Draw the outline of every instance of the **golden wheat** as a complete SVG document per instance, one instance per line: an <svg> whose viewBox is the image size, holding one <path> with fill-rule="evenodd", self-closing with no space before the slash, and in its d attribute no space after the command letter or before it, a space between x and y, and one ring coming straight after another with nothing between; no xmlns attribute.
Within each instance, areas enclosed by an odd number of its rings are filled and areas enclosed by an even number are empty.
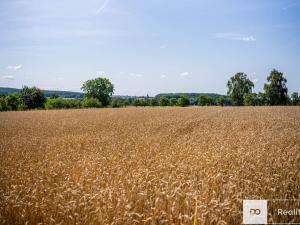
<svg viewBox="0 0 300 225"><path fill-rule="evenodd" d="M0 224L112 224L116 225L149 224L242 224L242 199L300 199L300 107L189 107L187 108L141 108L37 111L0 113Z"/></svg>

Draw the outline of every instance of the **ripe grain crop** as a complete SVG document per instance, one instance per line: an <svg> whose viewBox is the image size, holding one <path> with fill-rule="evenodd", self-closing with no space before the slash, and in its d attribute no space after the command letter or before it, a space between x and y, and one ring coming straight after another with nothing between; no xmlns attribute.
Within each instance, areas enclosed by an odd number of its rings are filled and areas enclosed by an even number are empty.
<svg viewBox="0 0 300 225"><path fill-rule="evenodd" d="M15 112L0 112L0 224L107 224L122 225L145 224L242 224L242 199L300 199L300 107L202 107L172 108L160 108L89 109Z"/></svg>

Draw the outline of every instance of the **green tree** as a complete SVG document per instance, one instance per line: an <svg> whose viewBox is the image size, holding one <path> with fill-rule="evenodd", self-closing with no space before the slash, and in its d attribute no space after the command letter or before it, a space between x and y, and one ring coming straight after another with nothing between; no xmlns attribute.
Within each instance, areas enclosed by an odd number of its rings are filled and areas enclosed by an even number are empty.
<svg viewBox="0 0 300 225"><path fill-rule="evenodd" d="M156 99L158 98L152 98L150 101L150 105L153 106L158 106L159 104L158 100Z"/></svg>
<svg viewBox="0 0 300 225"><path fill-rule="evenodd" d="M234 104L239 106L243 104L244 96L247 94L252 93L252 89L254 86L253 82L249 79L248 79L246 74L242 73L238 73L229 79L229 80L227 84L228 90L227 94L229 95L232 100Z"/></svg>
<svg viewBox="0 0 300 225"><path fill-rule="evenodd" d="M113 97L112 102L111 104L113 108L124 107L128 106L129 103L127 99L125 99L118 97L119 98L114 98Z"/></svg>
<svg viewBox="0 0 300 225"><path fill-rule="evenodd" d="M133 105L134 98L130 97L126 100L128 101L128 105Z"/></svg>
<svg viewBox="0 0 300 225"><path fill-rule="evenodd" d="M121 98L113 98L111 102L111 106L114 108L118 108L123 106L123 99Z"/></svg>
<svg viewBox="0 0 300 225"><path fill-rule="evenodd" d="M129 104L129 100L128 99L124 99L123 104L124 107L127 107Z"/></svg>
<svg viewBox="0 0 300 225"><path fill-rule="evenodd" d="M201 106L206 106L208 104L207 101L207 97L202 95L198 97L198 105Z"/></svg>
<svg viewBox="0 0 300 225"><path fill-rule="evenodd" d="M267 99L265 93L259 92L257 95L257 105L261 106L266 105L268 105Z"/></svg>
<svg viewBox="0 0 300 225"><path fill-rule="evenodd" d="M0 96L0 111L5 111L9 110L9 108L7 102L6 96Z"/></svg>
<svg viewBox="0 0 300 225"><path fill-rule="evenodd" d="M183 97L179 98L178 103L179 106L184 107L188 106L190 103L190 101L188 97L186 96L181 96Z"/></svg>
<svg viewBox="0 0 300 225"><path fill-rule="evenodd" d="M169 104L169 99L165 97L160 97L159 103L160 101L160 106L168 106Z"/></svg>
<svg viewBox="0 0 300 225"><path fill-rule="evenodd" d="M135 107L136 106L148 106L148 101L143 98L136 98L133 103Z"/></svg>
<svg viewBox="0 0 300 225"><path fill-rule="evenodd" d="M267 78L268 83L264 85L264 89L268 103L271 105L286 105L288 101L288 90L286 86L287 80L283 75L284 74L280 72L275 69L273 69L270 74Z"/></svg>
<svg viewBox="0 0 300 225"><path fill-rule="evenodd" d="M224 106L225 102L225 100L224 96L220 96L219 98L218 96L216 103L217 101L217 105L222 106Z"/></svg>
<svg viewBox="0 0 300 225"><path fill-rule="evenodd" d="M24 86L21 91L20 93L25 105L28 109L43 108L44 108L44 103L46 102L46 98L43 91L35 87L29 88L31 87Z"/></svg>
<svg viewBox="0 0 300 225"><path fill-rule="evenodd" d="M24 109L25 107L24 101L23 100L20 95L15 93L11 93L6 96L7 105L9 110L17 110Z"/></svg>
<svg viewBox="0 0 300 225"><path fill-rule="evenodd" d="M177 106L178 104L178 102L176 98L171 98L170 101L170 105L173 106Z"/></svg>
<svg viewBox="0 0 300 225"><path fill-rule="evenodd" d="M141 99L137 98L136 97L133 101L133 105L136 106L142 106L142 104Z"/></svg>
<svg viewBox="0 0 300 225"><path fill-rule="evenodd" d="M102 104L97 98L89 97L91 98L85 97L82 102L83 106L83 107L88 108L98 108L102 106Z"/></svg>
<svg viewBox="0 0 300 225"><path fill-rule="evenodd" d="M243 104L247 106L253 106L258 105L257 94L255 93L249 93L245 95L244 98Z"/></svg>
<svg viewBox="0 0 300 225"><path fill-rule="evenodd" d="M114 91L114 85L106 78L102 78L100 77L98 78L86 81L83 85L81 89L85 92L86 97L91 98L96 98L101 102L103 106L105 106L109 105L111 98L112 95Z"/></svg>
<svg viewBox="0 0 300 225"><path fill-rule="evenodd" d="M66 103L68 109L69 108L81 108L82 106L82 102L78 99L64 99Z"/></svg>
<svg viewBox="0 0 300 225"><path fill-rule="evenodd" d="M150 106L150 99L148 95L147 96L147 97L143 99L143 104L142 102L143 106Z"/></svg>
<svg viewBox="0 0 300 225"><path fill-rule="evenodd" d="M207 99L207 105L211 106L215 104L214 99L210 96L208 96Z"/></svg>
<svg viewBox="0 0 300 225"><path fill-rule="evenodd" d="M48 109L62 109L67 108L66 105L65 99L61 98L50 98L49 100L48 98L45 104L45 108Z"/></svg>
<svg viewBox="0 0 300 225"><path fill-rule="evenodd" d="M300 105L300 95L299 97L298 92L293 92L291 96L291 100L293 105Z"/></svg>

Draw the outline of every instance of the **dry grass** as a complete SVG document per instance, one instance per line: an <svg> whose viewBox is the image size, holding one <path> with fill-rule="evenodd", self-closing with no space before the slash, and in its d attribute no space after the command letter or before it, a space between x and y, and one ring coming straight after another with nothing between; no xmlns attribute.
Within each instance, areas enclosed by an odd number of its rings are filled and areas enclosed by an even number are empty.
<svg viewBox="0 0 300 225"><path fill-rule="evenodd" d="M261 199L300 198L300 107L251 107L235 108L208 107L190 108L143 108L47 111L9 112L0 113L0 224L144 224L242 224L242 199ZM197 217L193 217L197 208Z"/></svg>

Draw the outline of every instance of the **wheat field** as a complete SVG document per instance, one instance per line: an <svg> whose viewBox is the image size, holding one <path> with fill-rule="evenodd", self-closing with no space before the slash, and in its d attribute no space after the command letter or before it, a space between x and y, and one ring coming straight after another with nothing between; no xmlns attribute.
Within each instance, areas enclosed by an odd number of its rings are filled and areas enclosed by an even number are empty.
<svg viewBox="0 0 300 225"><path fill-rule="evenodd" d="M112 224L116 225L153 224L242 224L242 199L300 199L300 107L242 107L132 108L117 109L95 109L7 112L0 113L0 224ZM277 219L270 215L269 220Z"/></svg>

